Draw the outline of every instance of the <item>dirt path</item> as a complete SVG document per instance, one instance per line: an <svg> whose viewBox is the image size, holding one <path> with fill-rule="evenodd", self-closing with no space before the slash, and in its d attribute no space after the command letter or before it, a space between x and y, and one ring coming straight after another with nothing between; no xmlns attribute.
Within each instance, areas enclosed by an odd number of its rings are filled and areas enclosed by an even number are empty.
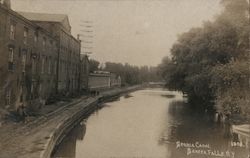
<svg viewBox="0 0 250 158"><path fill-rule="evenodd" d="M71 118L77 112L83 109L89 105L97 100L97 98L88 98L84 97L79 99L74 100L72 103L64 105L60 108L55 111L55 112L44 115L26 124L22 123L14 123L3 126L0 131L0 158L38 158L42 156L44 149L48 146L48 141L51 137L51 133L52 133L67 119Z"/></svg>

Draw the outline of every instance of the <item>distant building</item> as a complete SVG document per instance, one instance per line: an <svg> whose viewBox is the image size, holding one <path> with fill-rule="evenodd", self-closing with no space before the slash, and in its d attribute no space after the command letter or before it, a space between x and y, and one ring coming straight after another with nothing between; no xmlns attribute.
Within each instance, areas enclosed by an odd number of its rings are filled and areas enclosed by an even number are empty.
<svg viewBox="0 0 250 158"><path fill-rule="evenodd" d="M58 79L57 88L59 92L69 93L73 93L77 90L79 86L79 81L78 83L79 78L80 56L80 51L81 45L80 40L79 40L75 38L71 35L71 27L69 23L68 17L67 15L59 14L36 13L24 12L19 12L21 15L40 26L49 32L54 37L58 40L58 55L59 59L58 68Z"/></svg>
<svg viewBox="0 0 250 158"><path fill-rule="evenodd" d="M105 90L112 88L119 87L121 86L121 80L120 76L117 75L106 71L95 71L95 73L90 73L88 79L88 89L91 91L95 91L97 92Z"/></svg>
<svg viewBox="0 0 250 158"><path fill-rule="evenodd" d="M111 73L110 76L110 87L120 87L121 85L121 77L113 73Z"/></svg>

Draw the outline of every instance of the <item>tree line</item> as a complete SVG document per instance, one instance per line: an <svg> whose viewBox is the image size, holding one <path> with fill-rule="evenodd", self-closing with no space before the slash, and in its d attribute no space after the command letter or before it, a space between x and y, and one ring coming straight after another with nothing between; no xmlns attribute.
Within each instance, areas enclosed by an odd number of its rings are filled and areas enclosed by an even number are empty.
<svg viewBox="0 0 250 158"><path fill-rule="evenodd" d="M169 89L181 91L187 94L190 102L199 102L198 106L205 109L216 107L220 111L227 115L233 116L234 115L248 116L250 111L250 100L249 79L250 75L249 64L249 35L250 27L248 17L248 5L246 0L222 0L221 2L224 8L223 12L216 17L214 21L205 21L202 27L193 28L179 36L178 39L171 49L171 56L164 58L159 66L159 70L165 81L166 85Z"/></svg>
<svg viewBox="0 0 250 158"><path fill-rule="evenodd" d="M147 82L156 82L161 80L162 79L158 71L157 67L149 66L137 66L131 65L127 63L123 64L121 63L111 62L107 62L103 65L105 66L101 66L99 61L92 59L90 61L90 72L92 72L92 73L99 70L104 71L106 71L117 74L118 75L121 77L122 85L122 86L126 86L140 84Z"/></svg>

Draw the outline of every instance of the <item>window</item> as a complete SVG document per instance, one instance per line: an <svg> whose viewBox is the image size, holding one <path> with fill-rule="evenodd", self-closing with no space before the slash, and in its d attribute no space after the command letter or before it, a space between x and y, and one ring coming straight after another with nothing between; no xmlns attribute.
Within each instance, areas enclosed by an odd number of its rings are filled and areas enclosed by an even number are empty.
<svg viewBox="0 0 250 158"><path fill-rule="evenodd" d="M9 52L8 61L8 69L12 71L14 70L14 49L13 48L9 48Z"/></svg>
<svg viewBox="0 0 250 158"><path fill-rule="evenodd" d="M51 61L49 57L48 62L48 74L52 73L51 72Z"/></svg>
<svg viewBox="0 0 250 158"><path fill-rule="evenodd" d="M23 100L23 94L21 94L20 97L20 101L22 104Z"/></svg>
<svg viewBox="0 0 250 158"><path fill-rule="evenodd" d="M53 40L50 40L50 45L52 49L53 46Z"/></svg>
<svg viewBox="0 0 250 158"><path fill-rule="evenodd" d="M10 105L11 103L11 90L7 90L6 95L6 99L5 97L6 101L6 105Z"/></svg>
<svg viewBox="0 0 250 158"><path fill-rule="evenodd" d="M34 82L31 83L31 88L30 92L31 92L30 98L31 100L34 99L34 92L33 94L34 90Z"/></svg>
<svg viewBox="0 0 250 158"><path fill-rule="evenodd" d="M46 58L42 57L42 61L41 70L42 75L44 72L45 59Z"/></svg>
<svg viewBox="0 0 250 158"><path fill-rule="evenodd" d="M21 47L19 45L19 50L18 55L19 59L21 57L22 51Z"/></svg>
<svg viewBox="0 0 250 158"><path fill-rule="evenodd" d="M32 57L32 74L35 74L36 70L36 65L34 57Z"/></svg>
<svg viewBox="0 0 250 158"><path fill-rule="evenodd" d="M13 62L14 60L14 49L13 48L9 48L9 62Z"/></svg>
<svg viewBox="0 0 250 158"><path fill-rule="evenodd" d="M17 85L15 86L19 86L19 77L17 77Z"/></svg>
<svg viewBox="0 0 250 158"><path fill-rule="evenodd" d="M42 83L40 83L39 88L39 92L41 95L42 91L42 85L43 87Z"/></svg>
<svg viewBox="0 0 250 158"><path fill-rule="evenodd" d="M38 34L39 33L35 32L34 37L34 42L37 43L38 39Z"/></svg>
<svg viewBox="0 0 250 158"><path fill-rule="evenodd" d="M57 60L55 60L54 65L54 73L56 76L57 70Z"/></svg>
<svg viewBox="0 0 250 158"><path fill-rule="evenodd" d="M26 62L26 53L25 51L22 55L22 72L25 72Z"/></svg>
<svg viewBox="0 0 250 158"><path fill-rule="evenodd" d="M13 24L11 24L10 27L10 39L14 40L15 38L15 27L17 27Z"/></svg>
<svg viewBox="0 0 250 158"><path fill-rule="evenodd" d="M63 64L61 59L59 62L59 72L62 73L62 66Z"/></svg>
<svg viewBox="0 0 250 158"><path fill-rule="evenodd" d="M46 38L44 36L43 41L43 50L45 50L46 44Z"/></svg>
<svg viewBox="0 0 250 158"><path fill-rule="evenodd" d="M1 34L3 34L3 30L4 29L3 25L4 27L3 22L0 21L0 36L4 36Z"/></svg>
<svg viewBox="0 0 250 158"><path fill-rule="evenodd" d="M24 44L27 44L28 38L28 29L26 28L24 28L24 41L23 39Z"/></svg>
<svg viewBox="0 0 250 158"><path fill-rule="evenodd" d="M37 43L38 38L36 34L34 37L34 42Z"/></svg>

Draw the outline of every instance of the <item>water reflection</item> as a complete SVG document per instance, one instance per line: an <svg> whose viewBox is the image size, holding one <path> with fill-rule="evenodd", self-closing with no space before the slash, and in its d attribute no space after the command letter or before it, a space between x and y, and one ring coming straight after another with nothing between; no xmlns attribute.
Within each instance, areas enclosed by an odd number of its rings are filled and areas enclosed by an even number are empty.
<svg viewBox="0 0 250 158"><path fill-rule="evenodd" d="M230 138L228 137L224 137L226 132L227 133L231 131L226 131L224 127L219 124L215 124L212 117L205 113L199 113L191 110L185 102L179 101L172 101L169 106L169 114L172 118L170 124L171 124L169 132L163 134L161 141L162 144L166 144L169 149L170 147L171 154L171 158L183 158L190 157L195 158L212 157L211 155L203 154L192 154L188 155L188 149L194 149L185 147L177 148L177 142L192 144L209 144L209 149L203 148L194 148L200 150L198 149L205 151L210 150L214 150L224 152L229 151L228 146Z"/></svg>
<svg viewBox="0 0 250 158"><path fill-rule="evenodd" d="M115 101L109 103L100 110L91 115L86 121L86 125L82 124L75 128L59 147L54 157L91 158L131 158L135 157L152 158L210 158L223 157L248 158L249 150L248 146L249 138L249 133L243 133L236 130L232 130L231 126L215 123L212 116L205 113L194 111L190 108L182 94L160 89L147 89L132 93Z"/></svg>
<svg viewBox="0 0 250 158"><path fill-rule="evenodd" d="M79 125L72 129L70 133L67 136L61 143L58 147L56 151L54 152L52 157L56 158L60 157L69 158L75 158L76 156L76 152L77 140L78 140L82 141L84 137L86 131L86 127L85 122L81 122Z"/></svg>

